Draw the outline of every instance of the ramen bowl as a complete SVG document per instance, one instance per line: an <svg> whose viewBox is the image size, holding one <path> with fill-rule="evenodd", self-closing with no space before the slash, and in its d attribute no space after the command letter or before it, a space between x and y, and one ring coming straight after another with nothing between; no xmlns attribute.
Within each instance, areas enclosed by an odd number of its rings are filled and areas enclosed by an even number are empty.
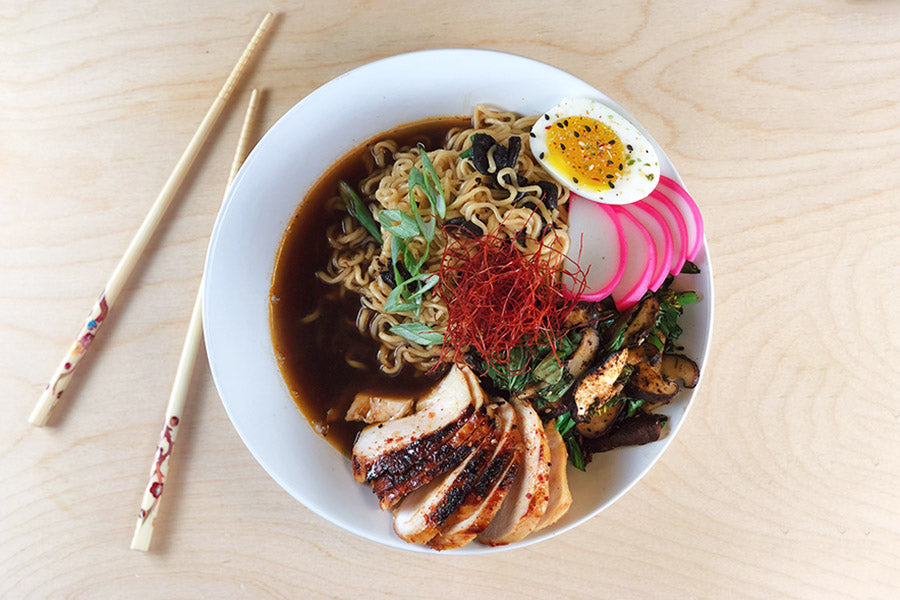
<svg viewBox="0 0 900 600"><path fill-rule="evenodd" d="M434 552L426 547L404 543L392 532L392 513L380 510L370 488L354 481L349 460L316 432L294 401L278 365L270 331L269 304L273 270L283 235L306 191L344 154L376 135L403 124L431 117L471 114L474 104L485 103L523 114L538 114L565 97L591 97L602 101L630 119L648 137L658 153L662 173L683 183L663 150L627 111L600 91L568 73L537 61L493 51L448 49L409 53L367 64L334 79L301 100L270 129L249 156L232 185L215 224L207 256L203 297L203 320L208 357L215 384L231 422L253 456L280 486L306 507L341 528L372 541L412 551ZM666 436L657 442L594 455L585 473L569 467L569 483L574 500L568 513L554 525L507 546L489 547L475 542L445 554L479 554L527 546L558 535L597 515L633 487L662 455L682 425L698 388L684 390L660 412L670 417ZM698 291L702 301L687 308L681 322L685 334L678 340L703 373L712 329L713 303L712 275L705 241L695 261L701 274L678 277L675 284Z"/></svg>

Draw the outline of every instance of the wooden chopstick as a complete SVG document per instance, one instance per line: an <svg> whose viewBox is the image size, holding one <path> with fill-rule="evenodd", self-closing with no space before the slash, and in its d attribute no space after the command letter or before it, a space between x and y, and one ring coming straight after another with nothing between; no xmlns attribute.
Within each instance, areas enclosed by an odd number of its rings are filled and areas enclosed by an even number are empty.
<svg viewBox="0 0 900 600"><path fill-rule="evenodd" d="M200 343L202 331L202 300L203 278L201 278L200 287L196 296L192 314L169 400L167 406L162 430L150 473L149 481L145 489L131 545L131 549L147 551L151 540L173 448L182 420L182 415ZM239 141L229 175L225 196L246 155L250 134L255 118L258 105L258 90L253 89L244 120Z"/></svg>
<svg viewBox="0 0 900 600"><path fill-rule="evenodd" d="M267 13L216 97L158 196L116 267L69 350L59 365L29 417L29 422L37 426L44 426L52 410L59 400L68 384L72 375L120 293L198 154L260 44L275 16L271 13Z"/></svg>

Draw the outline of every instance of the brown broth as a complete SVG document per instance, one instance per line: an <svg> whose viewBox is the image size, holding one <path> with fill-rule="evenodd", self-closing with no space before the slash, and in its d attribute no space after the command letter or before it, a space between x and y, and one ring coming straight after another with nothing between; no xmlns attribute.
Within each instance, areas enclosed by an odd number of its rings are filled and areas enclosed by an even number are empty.
<svg viewBox="0 0 900 600"><path fill-rule="evenodd" d="M329 223L340 219L340 215L328 215L325 209L326 201L336 193L339 180L347 181L356 188L374 164L370 149L375 142L385 139L395 139L403 146L422 141L429 150L441 144L450 128L469 126L469 117L443 117L407 124L374 137L346 154L316 182L299 205L285 232L276 261L270 297L270 325L275 352L286 383L297 405L315 429L344 454L349 456L352 443L364 424L346 422L343 417L355 394L363 390L381 393L418 395L434 382L407 369L393 378L380 371L377 356L378 343L359 332L355 324L360 304L359 297L351 292L342 293L338 285L326 285L315 274L327 265L331 253L324 232ZM300 321L319 307L323 309L318 318L308 323ZM349 355L366 366L365 370L351 367L345 359Z"/></svg>

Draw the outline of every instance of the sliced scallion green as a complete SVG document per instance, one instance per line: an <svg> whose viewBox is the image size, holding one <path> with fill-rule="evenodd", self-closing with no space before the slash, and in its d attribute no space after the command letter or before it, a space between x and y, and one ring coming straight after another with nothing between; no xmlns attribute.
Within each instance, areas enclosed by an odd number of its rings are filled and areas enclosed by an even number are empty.
<svg viewBox="0 0 900 600"><path fill-rule="evenodd" d="M349 214L358 220L363 227L373 236L378 243L383 243L380 229L373 219L369 210L351 186L343 181L339 181L339 193L344 202Z"/></svg>

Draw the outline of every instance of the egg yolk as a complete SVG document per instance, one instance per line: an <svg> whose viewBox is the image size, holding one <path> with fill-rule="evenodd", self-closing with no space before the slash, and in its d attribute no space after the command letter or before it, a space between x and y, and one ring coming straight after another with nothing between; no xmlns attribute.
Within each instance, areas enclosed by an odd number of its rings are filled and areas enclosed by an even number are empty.
<svg viewBox="0 0 900 600"><path fill-rule="evenodd" d="M582 116L569 116L557 120L546 129L547 155L545 159L565 177L582 186L595 189L613 189L626 163L626 149L617 135L609 126L593 118Z"/></svg>

